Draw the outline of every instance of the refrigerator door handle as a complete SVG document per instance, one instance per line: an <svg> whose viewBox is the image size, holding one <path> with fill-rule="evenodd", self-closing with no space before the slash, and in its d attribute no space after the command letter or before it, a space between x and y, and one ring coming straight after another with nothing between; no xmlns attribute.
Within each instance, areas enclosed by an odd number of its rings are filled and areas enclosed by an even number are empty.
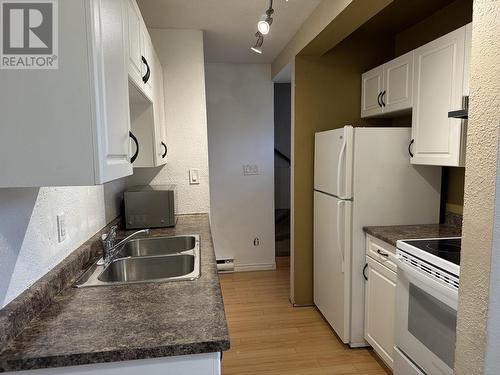
<svg viewBox="0 0 500 375"><path fill-rule="evenodd" d="M346 150L346 140L344 135L344 137L343 142L339 156L338 160L337 177L337 193L338 197L342 198L343 196L341 192L341 174L342 162L345 156Z"/></svg>
<svg viewBox="0 0 500 375"><path fill-rule="evenodd" d="M341 213L341 206L346 202L341 200L337 202L337 247L341 257L341 269L343 274L344 272L345 264L345 260L344 253L341 241L341 216L340 211Z"/></svg>

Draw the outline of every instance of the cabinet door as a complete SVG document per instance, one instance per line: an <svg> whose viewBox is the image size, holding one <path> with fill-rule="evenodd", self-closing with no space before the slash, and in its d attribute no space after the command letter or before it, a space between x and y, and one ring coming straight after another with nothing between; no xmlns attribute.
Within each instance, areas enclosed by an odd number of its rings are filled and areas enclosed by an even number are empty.
<svg viewBox="0 0 500 375"><path fill-rule="evenodd" d="M384 79L385 82L383 94L381 99L384 106L384 112L387 113L396 112L411 109L412 105L413 61L413 52L409 52L385 64Z"/></svg>
<svg viewBox="0 0 500 375"><path fill-rule="evenodd" d="M162 67L158 57L157 57L156 53L153 53L154 58L153 63L154 73L153 96L155 139L155 157L156 167L165 164L167 160L167 142L166 135L165 108L164 85Z"/></svg>
<svg viewBox="0 0 500 375"><path fill-rule="evenodd" d="M361 118L383 114L384 110L380 101L380 96L383 91L384 79L384 64L367 72L362 75L362 86L361 109Z"/></svg>
<svg viewBox="0 0 500 375"><path fill-rule="evenodd" d="M143 86L142 77L142 45L141 22L141 14L135 0L128 0L128 22L129 56L129 76L134 83L139 87Z"/></svg>
<svg viewBox="0 0 500 375"><path fill-rule="evenodd" d="M395 340L395 324L394 326L396 295L396 282L397 274L382 265L371 258L366 256L368 267L365 273L368 279L366 283L365 296L365 338L387 365L392 369L394 356L393 351Z"/></svg>
<svg viewBox="0 0 500 375"><path fill-rule="evenodd" d="M144 58L142 65L142 75L144 84L143 87L144 93L149 99L153 100L153 86L156 72L154 70L154 50L150 36L148 31L143 21L141 24L142 54L143 59Z"/></svg>
<svg viewBox="0 0 500 375"><path fill-rule="evenodd" d="M413 143L412 148L413 156L411 160L412 164L422 164L446 166L458 166L462 164L463 123L460 119L448 118L448 112L462 107L462 101L464 74L464 68L465 26L423 46L414 51L414 78L413 101L412 132Z"/></svg>
<svg viewBox="0 0 500 375"><path fill-rule="evenodd" d="M130 126L128 84L127 21L127 11L126 4L120 0L102 0L94 3L94 10L100 12L100 22L95 31L98 36L95 40L94 51L99 69L95 84L97 89L96 98L97 117L96 123L97 154L94 161L98 164L95 184L100 184L132 174L132 167L130 163L130 140L129 136Z"/></svg>

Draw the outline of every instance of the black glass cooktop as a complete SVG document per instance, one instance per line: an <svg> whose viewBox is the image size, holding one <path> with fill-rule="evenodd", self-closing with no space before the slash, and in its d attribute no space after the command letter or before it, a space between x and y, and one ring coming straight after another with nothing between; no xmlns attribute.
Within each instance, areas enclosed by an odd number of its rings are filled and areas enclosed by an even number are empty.
<svg viewBox="0 0 500 375"><path fill-rule="evenodd" d="M440 239L422 240L406 241L404 242L436 256L443 259L451 262L457 265L460 265L461 241L461 238L455 238L451 239Z"/></svg>

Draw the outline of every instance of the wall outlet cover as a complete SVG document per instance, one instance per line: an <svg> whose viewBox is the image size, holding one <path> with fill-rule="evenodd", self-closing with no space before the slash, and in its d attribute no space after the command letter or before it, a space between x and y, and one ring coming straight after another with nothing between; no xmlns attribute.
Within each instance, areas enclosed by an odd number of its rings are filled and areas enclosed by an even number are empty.
<svg viewBox="0 0 500 375"><path fill-rule="evenodd" d="M244 176L259 175L259 170L258 165L254 164L246 164L248 165L243 165L243 174Z"/></svg>

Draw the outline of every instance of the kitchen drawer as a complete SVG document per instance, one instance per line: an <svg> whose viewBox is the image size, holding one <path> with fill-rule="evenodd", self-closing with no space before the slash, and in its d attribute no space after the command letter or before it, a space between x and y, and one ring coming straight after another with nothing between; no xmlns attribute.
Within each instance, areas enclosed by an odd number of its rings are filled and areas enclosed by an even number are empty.
<svg viewBox="0 0 500 375"><path fill-rule="evenodd" d="M375 260L379 262L391 270L397 273L397 267L395 263L390 260L389 254L396 255L396 248L393 246L387 243L369 235L366 235L366 254Z"/></svg>

